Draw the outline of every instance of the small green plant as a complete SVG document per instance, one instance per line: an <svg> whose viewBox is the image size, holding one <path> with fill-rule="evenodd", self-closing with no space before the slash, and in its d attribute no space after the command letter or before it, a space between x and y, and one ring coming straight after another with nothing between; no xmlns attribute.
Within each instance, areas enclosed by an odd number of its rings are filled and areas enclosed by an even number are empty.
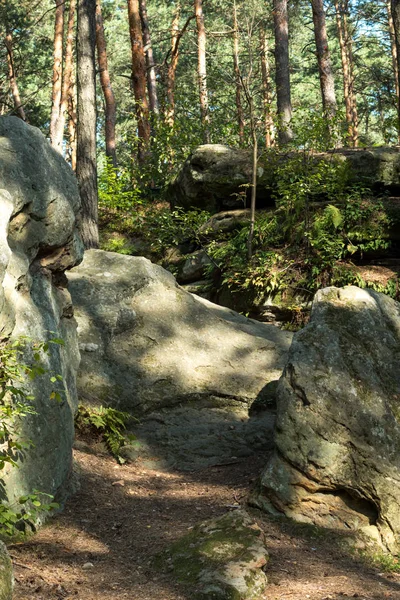
<svg viewBox="0 0 400 600"><path fill-rule="evenodd" d="M126 436L125 432L127 423L134 418L128 413L122 412L110 407L105 407L101 406L97 408L88 407L79 405L75 420L75 424L78 431L84 435L95 435L104 441L109 451L121 464L125 461L120 455L120 450L125 444L127 439L134 439L134 436Z"/></svg>
<svg viewBox="0 0 400 600"><path fill-rule="evenodd" d="M27 392L25 385L26 378L33 380L48 373L43 364L43 354L49 353L50 343L63 344L62 340L55 338L45 342L32 342L28 337L20 337L14 341L0 341L0 471L8 464L18 469L17 457L34 445L31 440L22 439L19 433L22 420L28 416L35 414L34 397ZM58 504L52 501L52 496L39 491L35 490L31 493L20 497L17 502L11 505L4 498L0 504L0 537L9 537L14 535L19 531L25 532L28 523L33 531L40 515L58 508ZM51 393L50 397L59 402L62 398L60 392L55 389ZM59 375L50 376L50 380L54 385L63 378ZM29 353L31 357L30 364L25 364L23 360Z"/></svg>

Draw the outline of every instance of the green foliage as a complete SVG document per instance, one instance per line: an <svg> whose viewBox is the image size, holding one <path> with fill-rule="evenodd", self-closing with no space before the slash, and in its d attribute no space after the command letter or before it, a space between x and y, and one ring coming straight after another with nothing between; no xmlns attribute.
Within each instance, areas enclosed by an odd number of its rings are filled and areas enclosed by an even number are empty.
<svg viewBox="0 0 400 600"><path fill-rule="evenodd" d="M7 463L13 467L18 468L17 458L32 447L32 440L23 440L20 436L21 421L29 415L35 414L34 399L26 390L25 385L26 378L33 380L46 374L42 359L43 355L49 352L50 344L63 344L62 340L54 338L46 342L32 342L28 337L21 337L12 342L4 341L0 342L0 470L4 469ZM51 502L52 497L42 492L35 490L30 494L21 497L16 505L11 505L4 500L0 503L0 537L15 535L17 531L25 531L25 525L29 524L32 529L40 514L50 511L58 507L57 503ZM61 394L56 389L51 392L51 399L61 400ZM50 381L55 384L63 378L59 375L50 376ZM31 364L25 364L22 357L31 354Z"/></svg>
<svg viewBox="0 0 400 600"><path fill-rule="evenodd" d="M134 418L128 413L119 411L110 407L101 407L95 408L79 405L75 420L75 424L78 431L85 435L95 435L104 441L109 451L122 464L124 460L119 453L121 448L125 445L127 438L125 432L127 423ZM128 437L133 440L133 435Z"/></svg>
<svg viewBox="0 0 400 600"><path fill-rule="evenodd" d="M353 269L343 268L343 263L354 257L362 258L365 253L386 250L389 246L387 232L391 222L382 200L371 197L370 190L349 185L350 176L345 165L335 160L316 160L312 154L304 153L287 159L277 167L276 211L260 213L257 217L254 236L254 254L251 260L247 260L246 243L249 227L244 227L221 244L221 239L209 244L208 251L222 271L222 283L229 286L232 291L246 291L254 303L261 302L266 295L282 294L290 305L295 296L306 294L307 299L320 287L332 284L339 285L350 283L365 287L366 283ZM386 286L374 286L394 297L397 293L397 282L393 280Z"/></svg>

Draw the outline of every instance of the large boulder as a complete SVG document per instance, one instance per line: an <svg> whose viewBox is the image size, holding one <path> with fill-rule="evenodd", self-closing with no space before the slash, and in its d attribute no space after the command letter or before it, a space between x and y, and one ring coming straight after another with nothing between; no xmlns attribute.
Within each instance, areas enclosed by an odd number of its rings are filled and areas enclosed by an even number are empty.
<svg viewBox="0 0 400 600"><path fill-rule="evenodd" d="M24 417L21 423L23 438L33 441L33 446L20 461L20 469L11 467L3 471L7 497L11 501L34 489L61 497L65 492L72 466L73 416L77 404L76 381L79 354L71 300L64 271L78 263L83 256L83 248L77 229L77 218L80 208L80 200L76 182L71 169L59 154L54 151L40 131L27 125L16 117L0 117L0 340L26 336L35 342L45 342L52 338L62 338L64 345L50 344L49 352L43 356L46 374L24 384L27 394L33 394L35 414ZM29 362L32 358L28 349L23 359ZM55 383L50 380L57 375L63 378ZM59 393L59 400L51 398L55 391Z"/></svg>
<svg viewBox="0 0 400 600"><path fill-rule="evenodd" d="M201 145L194 150L168 188L169 199L172 206L187 209L197 208L210 211L214 213L223 210L243 209L248 203L252 170L252 154L250 150L232 148L218 144ZM363 149L339 149L332 152L313 155L313 160L325 159L331 161L346 162L349 166L349 176L352 182L375 188L380 191L384 188L399 195L400 187L400 153L399 148L382 147ZM258 163L257 206L266 206L275 204L272 197L276 185L277 167L288 159L288 154L272 151L260 156Z"/></svg>
<svg viewBox="0 0 400 600"><path fill-rule="evenodd" d="M361 530L374 536L389 551L398 551L400 547L400 388L399 350L400 346L400 305L386 295L353 287L328 288L318 292L314 301L310 323L294 336L287 363L277 390L278 410L275 435L276 449L261 478L260 491L254 499L259 506L276 513L282 513L296 520L321 526L346 530Z"/></svg>
<svg viewBox="0 0 400 600"><path fill-rule="evenodd" d="M82 360L78 380L80 394L87 399L93 398L120 408L139 413L191 401L217 406L234 405L247 405L261 395L266 384L280 376L292 335L274 327L252 321L230 310L213 304L181 289L171 274L144 258L127 256L96 250L86 251L83 263L68 274L78 327Z"/></svg>

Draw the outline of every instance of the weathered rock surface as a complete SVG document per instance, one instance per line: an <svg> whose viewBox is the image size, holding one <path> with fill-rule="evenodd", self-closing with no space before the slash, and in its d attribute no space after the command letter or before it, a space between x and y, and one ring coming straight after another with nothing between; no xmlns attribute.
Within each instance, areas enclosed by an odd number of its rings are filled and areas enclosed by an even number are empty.
<svg viewBox="0 0 400 600"><path fill-rule="evenodd" d="M259 396L266 385L280 376L292 335L274 327L255 322L186 292L179 287L171 274L144 258L125 256L98 250L85 252L85 259L81 265L69 273L70 287L79 327L79 335L82 358L78 379L79 390L83 397L97 399L117 407L141 413L168 406L191 402L196 406L248 406Z"/></svg>
<svg viewBox="0 0 400 600"><path fill-rule="evenodd" d="M230 148L225 145L201 145L191 154L168 189L170 204L188 209L197 208L214 212L224 210L243 209L246 196L245 187L251 180L251 151ZM319 157L331 160L346 161L351 168L351 178L354 183L360 182L368 186L387 189L393 192L398 192L400 188L400 153L398 148L381 147L365 149L339 149L332 153L317 155L315 159ZM257 198L258 206L272 204L271 196L276 178L275 168L282 160L286 160L287 154L268 153L265 157L260 157L258 168Z"/></svg>
<svg viewBox="0 0 400 600"><path fill-rule="evenodd" d="M243 600L260 598L267 584L267 577L262 569L266 566L269 556L265 546L263 533L247 513L242 510L237 510L223 516L196 526L190 534L179 540L159 558L160 566L173 573L178 581L189 585L193 597L197 599L232 600Z"/></svg>
<svg viewBox="0 0 400 600"><path fill-rule="evenodd" d="M260 491L255 500L258 505L270 511L282 513L297 520L331 528L362 530L374 536L390 551L399 551L400 540L400 305L385 295L353 287L329 288L316 293L310 323L294 336L287 363L277 391L278 409L275 437L276 450L261 478Z"/></svg>
<svg viewBox="0 0 400 600"><path fill-rule="evenodd" d="M48 374L26 383L26 389L35 396L34 406L36 414L22 419L23 437L32 440L35 446L22 459L20 469L10 468L5 474L7 496L10 501L34 489L61 496L69 478L72 463L73 413L77 404L76 387L76 373L79 362L76 326L64 271L78 263L83 256L83 247L76 226L80 205L80 200L76 182L71 170L59 154L54 151L40 132L14 117L0 117L0 339L27 336L35 341L45 341L52 337L62 338L64 345L51 344L49 354L43 358ZM50 396L56 386L62 401L51 400ZM49 378L56 374L63 377L56 385Z"/></svg>
<svg viewBox="0 0 400 600"><path fill-rule="evenodd" d="M5 545L0 540L0 600L12 600L13 587L14 581L12 567L12 563L10 557L8 553Z"/></svg>

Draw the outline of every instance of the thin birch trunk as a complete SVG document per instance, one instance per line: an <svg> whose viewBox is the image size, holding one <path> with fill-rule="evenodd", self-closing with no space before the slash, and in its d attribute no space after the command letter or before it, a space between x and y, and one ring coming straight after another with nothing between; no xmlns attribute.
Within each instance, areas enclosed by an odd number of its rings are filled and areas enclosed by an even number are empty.
<svg viewBox="0 0 400 600"><path fill-rule="evenodd" d="M106 156L110 158L114 167L117 167L116 146L116 136L115 132L116 126L116 104L109 73L108 66L106 44L100 0L96 0L96 38L97 54L100 78L105 104L105 130Z"/></svg>
<svg viewBox="0 0 400 600"><path fill-rule="evenodd" d="M98 205L97 182L96 141L96 83L95 79L96 9L96 0L78 0L77 47L77 160L76 171L82 203L82 219L81 232L85 248L98 247Z"/></svg>
<svg viewBox="0 0 400 600"><path fill-rule="evenodd" d="M8 72L9 84L12 97L13 98L14 108L16 115L24 121L27 121L24 109L22 104L20 95L17 83L15 69L14 65L13 44L13 40L11 31L7 31L5 38L5 44L7 52L7 58Z"/></svg>
<svg viewBox="0 0 400 600"><path fill-rule="evenodd" d="M135 107L138 131L138 159L140 163L143 163L149 147L150 137L149 112L148 102L146 94L146 70L139 10L139 0L127 0L128 8L130 37L131 41L132 65L132 81L135 100Z"/></svg>
<svg viewBox="0 0 400 600"><path fill-rule="evenodd" d="M202 0L194 0L194 9L196 18L197 32L198 56L198 63L197 70L199 91L200 107L201 119L203 134L203 142L206 144L210 143L209 118L208 93L207 84L206 53L206 34L204 22L204 17L202 4Z"/></svg>
<svg viewBox="0 0 400 600"><path fill-rule="evenodd" d="M62 91L63 81L63 54L64 14L65 4L64 0L55 0L56 7L55 14L55 23L53 49L53 68L52 91L52 104L50 120L50 142L53 148L62 154L63 126L61 129L62 121L60 120L61 110Z"/></svg>
<svg viewBox="0 0 400 600"><path fill-rule="evenodd" d="M272 120L271 110L272 102L271 86L270 65L268 51L268 45L264 25L262 24L260 28L260 46L261 68L263 95L263 108L264 124L265 144L266 148L272 147L273 118Z"/></svg>
<svg viewBox="0 0 400 600"><path fill-rule="evenodd" d="M274 0L274 19L275 41L276 82L277 106L278 117L280 122L279 127L278 137L280 145L284 145L292 141L293 135L289 125L292 117L291 91L290 86L289 57L289 42L288 11L287 0Z"/></svg>
<svg viewBox="0 0 400 600"><path fill-rule="evenodd" d="M142 28L143 40L145 48L145 52L147 68L147 85L149 100L149 108L152 113L158 115L159 113L159 107L157 91L157 87L155 66L149 26L147 12L146 0L139 0L139 6Z"/></svg>
<svg viewBox="0 0 400 600"><path fill-rule="evenodd" d="M242 147L244 144L244 115L241 95L242 85L239 62L239 28L237 16L237 9L236 2L234 2L233 9L233 58L235 82L235 98L237 114L238 126L239 142Z"/></svg>
<svg viewBox="0 0 400 600"><path fill-rule="evenodd" d="M342 4L343 8L343 20L345 37L346 47L349 69L349 74L350 78L349 83L349 91L351 104L351 108L353 131L352 143L353 147L358 147L358 116L356 95L354 87L355 81L354 69L353 46L352 32L351 31L347 16L349 11L348 4L348 0L343 0Z"/></svg>

